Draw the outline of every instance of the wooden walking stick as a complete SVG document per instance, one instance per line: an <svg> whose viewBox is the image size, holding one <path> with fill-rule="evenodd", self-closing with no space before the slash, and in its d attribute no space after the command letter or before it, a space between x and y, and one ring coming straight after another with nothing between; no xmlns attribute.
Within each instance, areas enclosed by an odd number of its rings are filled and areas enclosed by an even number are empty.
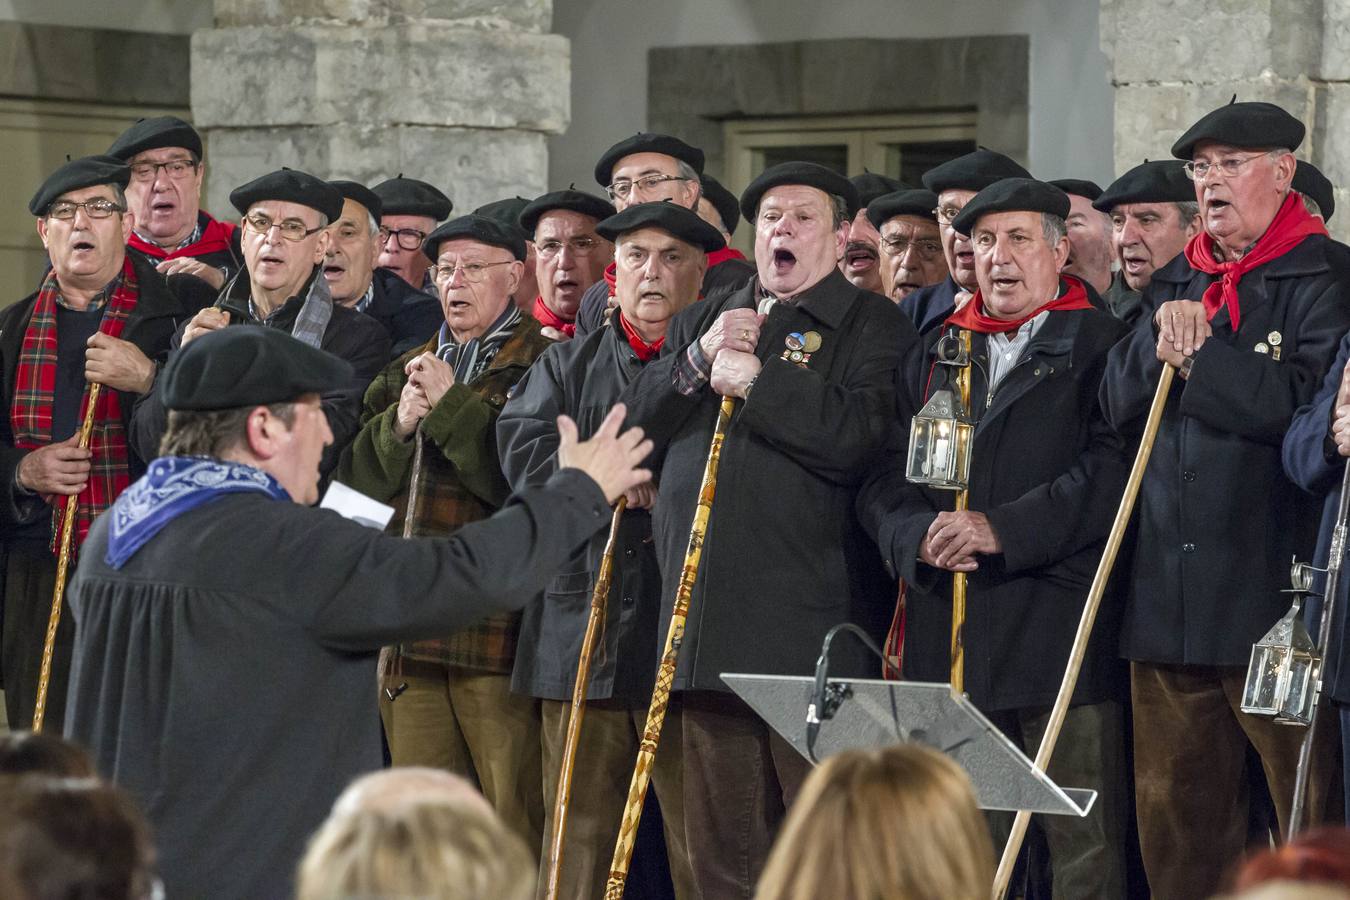
<svg viewBox="0 0 1350 900"><path fill-rule="evenodd" d="M720 406L700 489L671 619L627 798L603 900L621 900L624 890L646 792L667 709L693 588L696 580L704 540L717 482L717 472L722 446L735 403L734 397L724 397Z"/></svg>
<svg viewBox="0 0 1350 900"><path fill-rule="evenodd" d="M1045 771L1048 767L1074 691L1103 594L1129 523L1156 437L1175 371L1171 364L1164 364L1133 465L1085 604L1062 682L1034 763L1039 770ZM1030 811L1018 811L996 874L993 892L994 900L1003 900L1010 882L1013 868L1029 825Z"/></svg>
<svg viewBox="0 0 1350 900"><path fill-rule="evenodd" d="M605 616L608 596L611 588L616 540L622 515L626 506L626 498L620 497L616 505L591 600L590 610L579 655L578 665L556 794L549 846L549 865L546 882L546 900L557 900L566 823L570 800L572 776L585 708L592 654Z"/></svg>
<svg viewBox="0 0 1350 900"><path fill-rule="evenodd" d="M404 539L412 538L422 475L424 454L423 420L419 420L413 435L414 447L409 480L408 494L401 534ZM395 701L407 687L406 682L394 683L394 679L401 673L401 645L381 648L377 663L377 682L382 682L384 695L389 702Z"/></svg>
<svg viewBox="0 0 1350 900"><path fill-rule="evenodd" d="M54 646L61 615L62 603L72 549L75 521L78 508L78 493L67 496L60 537L57 570L49 621L44 641L32 726L32 732L42 732L53 660ZM99 397L101 386L98 382L91 382L89 389L87 408L79 434L78 446L82 449L88 448L92 434L95 410Z"/></svg>
<svg viewBox="0 0 1350 900"><path fill-rule="evenodd" d="M964 623L966 615L967 572L953 572L952 585L952 607L950 661L950 682L956 694L964 694ZM968 411L970 407L971 377L970 365L968 364L959 370L957 379L962 408ZM955 501L955 511L960 512L968 509L968 488L963 488L957 494ZM971 347L971 333L967 330L961 330L961 339L966 358L969 359Z"/></svg>

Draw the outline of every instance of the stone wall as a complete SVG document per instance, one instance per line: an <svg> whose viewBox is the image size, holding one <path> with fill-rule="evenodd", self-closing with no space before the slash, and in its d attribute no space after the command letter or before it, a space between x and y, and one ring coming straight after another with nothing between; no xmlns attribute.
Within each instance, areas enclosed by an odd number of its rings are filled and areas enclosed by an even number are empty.
<svg viewBox="0 0 1350 900"><path fill-rule="evenodd" d="M215 0L216 27L196 32L192 40L192 105L195 122L209 140L207 208L227 211L229 189L284 164L327 177L374 183L401 172L439 185L452 199L458 212L512 194L536 195L547 188L547 135L565 131L570 117L570 59L567 39L551 34L552 0Z"/></svg>
<svg viewBox="0 0 1350 900"><path fill-rule="evenodd" d="M1111 61L1115 98L1115 164L1119 173L1147 158L1167 158L1173 141L1200 116L1237 95L1239 100L1264 100L1281 105L1309 125L1309 135L1296 153L1317 165L1336 186L1336 205L1344 210L1328 226L1335 237L1350 239L1350 0L1101 0L1101 47Z"/></svg>

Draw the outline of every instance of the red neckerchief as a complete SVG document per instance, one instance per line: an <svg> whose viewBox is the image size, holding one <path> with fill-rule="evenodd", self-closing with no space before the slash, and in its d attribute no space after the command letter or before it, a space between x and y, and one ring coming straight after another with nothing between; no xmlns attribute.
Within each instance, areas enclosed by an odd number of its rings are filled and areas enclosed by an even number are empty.
<svg viewBox="0 0 1350 900"><path fill-rule="evenodd" d="M1291 190L1273 221L1251 250L1238 261L1219 261L1214 257L1214 239L1202 231L1189 241L1183 251L1187 261L1195 270L1222 276L1205 290L1202 299L1208 320L1212 320L1220 308L1227 307L1233 332L1238 331L1240 319L1238 284L1246 273L1284 254L1311 235L1328 233L1322 221L1308 213L1299 194Z"/></svg>
<svg viewBox="0 0 1350 900"><path fill-rule="evenodd" d="M608 287L608 296L612 297L616 295L616 263L610 263L604 270L603 277Z"/></svg>
<svg viewBox="0 0 1350 900"><path fill-rule="evenodd" d="M707 267L710 269L720 264L729 260L744 260L745 256L739 251L730 247L725 247L707 254Z"/></svg>
<svg viewBox="0 0 1350 900"><path fill-rule="evenodd" d="M1091 305L1082 282L1073 276L1061 275L1067 287L1064 293L1019 319L1013 320L996 319L985 314L981 292L977 290L973 298L960 309L947 318L945 324L985 334L1012 332L1042 312L1057 310L1091 309Z"/></svg>
<svg viewBox="0 0 1350 900"><path fill-rule="evenodd" d="M59 289L54 270L49 271L40 288L23 339L16 370L14 397L11 410L11 424L15 447L30 451L52 443L52 410L57 362L56 306ZM75 548L81 547L93 519L108 507L130 483L130 464L119 391L107 387L99 392L89 448L93 456L89 480L76 505ZM105 305L98 331L118 339L128 317L135 308L140 291L130 255L126 256L120 282ZM65 512L65 497L57 497L56 513L53 517L54 535L60 533ZM82 423L87 407L89 390L86 386L78 418Z"/></svg>
<svg viewBox="0 0 1350 900"><path fill-rule="evenodd" d="M618 315L620 324L626 336L630 346L639 359L644 363L648 362L659 354L665 339L664 335L651 343L646 343L620 310Z"/></svg>
<svg viewBox="0 0 1350 900"><path fill-rule="evenodd" d="M192 244L170 251L143 239L134 230L127 244L134 249L160 260L176 259L182 257L196 257L212 253L230 250L232 238L237 226L216 220L204 212L200 214L207 220L199 239Z"/></svg>
<svg viewBox="0 0 1350 900"><path fill-rule="evenodd" d="M532 315L542 326L555 328L570 338L574 336L576 328L575 322L570 322L562 318L544 303L541 296L537 296L532 309Z"/></svg>

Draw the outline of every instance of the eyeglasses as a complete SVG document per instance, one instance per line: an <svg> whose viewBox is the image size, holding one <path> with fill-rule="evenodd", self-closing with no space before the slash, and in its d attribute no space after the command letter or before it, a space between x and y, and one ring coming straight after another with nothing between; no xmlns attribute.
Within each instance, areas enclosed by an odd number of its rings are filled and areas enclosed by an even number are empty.
<svg viewBox="0 0 1350 900"><path fill-rule="evenodd" d="M132 178L138 181L147 182L153 181L161 168L173 180L184 179L197 170L198 162L190 159L176 159L161 163L144 162L135 164L130 166Z"/></svg>
<svg viewBox="0 0 1350 900"><path fill-rule="evenodd" d="M929 261L936 259L942 254L942 245L937 241L927 239L911 240L907 238L900 238L892 239L883 237L881 241L882 248L888 255L903 256L913 249L922 260Z"/></svg>
<svg viewBox="0 0 1350 900"><path fill-rule="evenodd" d="M963 207L959 207L951 205L937 207L933 212L940 224L946 225L950 225L959 214Z"/></svg>
<svg viewBox="0 0 1350 900"><path fill-rule="evenodd" d="M1236 177L1245 165L1254 160L1280 151L1271 151L1266 153L1260 153L1241 158L1237 157L1226 158L1213 163L1188 161L1184 163L1183 168L1188 177L1194 181L1204 180L1211 172L1216 170L1225 177Z"/></svg>
<svg viewBox="0 0 1350 900"><path fill-rule="evenodd" d="M663 182L674 181L688 181L685 177L657 174L643 175L637 179L616 181L606 188L608 194L611 199L627 199L635 187L645 192L650 191Z"/></svg>
<svg viewBox="0 0 1350 900"><path fill-rule="evenodd" d="M576 237L565 242L558 240L547 240L536 244L537 254L541 257L550 259L561 253L564 246L568 247L574 255L586 256L595 251L601 243L594 238L586 237Z"/></svg>
<svg viewBox="0 0 1350 900"><path fill-rule="evenodd" d="M322 227L307 228L303 221L296 219L288 219L276 222L266 215L259 213L253 213L244 217L245 224L248 229L260 235L265 235L275 226L282 238L292 242L298 242L320 231Z"/></svg>
<svg viewBox="0 0 1350 900"><path fill-rule="evenodd" d="M456 271L460 272L465 282L470 283L481 283L486 277L489 269L497 266L510 264L516 260L505 260L491 263L474 263L440 264L431 266L428 271L434 283L441 284L450 282L453 278Z"/></svg>
<svg viewBox="0 0 1350 900"><path fill-rule="evenodd" d="M391 235L396 237L397 245L404 250L418 250L427 236L427 233L414 229L391 229L381 226L379 230L379 241L381 248L387 243Z"/></svg>
<svg viewBox="0 0 1350 900"><path fill-rule="evenodd" d="M82 202L58 201L52 204L47 213L48 218L63 220L72 220L81 207L91 219L104 219L115 213L121 213L126 211L126 207L104 198L98 198Z"/></svg>

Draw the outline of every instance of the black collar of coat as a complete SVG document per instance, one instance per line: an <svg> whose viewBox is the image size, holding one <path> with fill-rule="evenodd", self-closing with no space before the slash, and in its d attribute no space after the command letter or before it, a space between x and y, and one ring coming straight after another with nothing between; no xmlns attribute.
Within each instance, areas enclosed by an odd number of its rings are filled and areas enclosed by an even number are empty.
<svg viewBox="0 0 1350 900"><path fill-rule="evenodd" d="M795 306L830 328L838 329L854 302L856 293L860 291L836 267L822 279L804 291L792 297L787 305ZM754 281L754 296L758 296L761 291L758 275Z"/></svg>
<svg viewBox="0 0 1350 900"><path fill-rule="evenodd" d="M1311 235L1282 255L1254 269L1249 275L1259 274L1262 278L1275 279L1305 277L1324 274L1333 268L1327 252L1333 243L1329 239L1318 235ZM1215 278L1192 267L1181 252L1165 266L1154 272L1152 280L1184 285L1189 283L1197 276Z"/></svg>

